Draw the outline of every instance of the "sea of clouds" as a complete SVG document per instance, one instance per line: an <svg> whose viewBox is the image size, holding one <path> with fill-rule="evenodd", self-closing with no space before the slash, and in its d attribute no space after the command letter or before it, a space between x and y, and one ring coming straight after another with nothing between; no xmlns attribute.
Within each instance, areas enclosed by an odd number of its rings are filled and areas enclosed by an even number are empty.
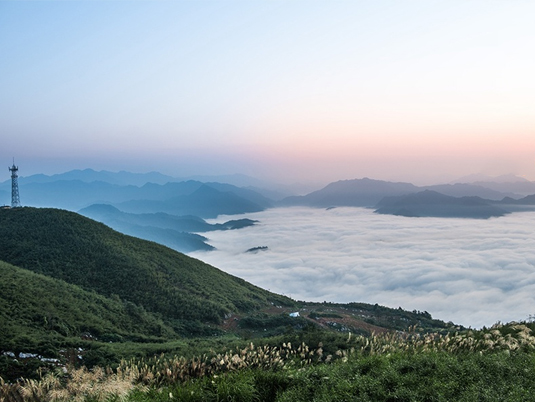
<svg viewBox="0 0 535 402"><path fill-rule="evenodd" d="M330 210L300 207L270 209L259 213L243 215L260 222L255 226L243 229L208 233L209 243L216 247L217 251L189 253L190 255L263 288L304 301L363 302L410 310L428 311L435 318L473 327L489 326L499 321L504 322L524 320L535 314L535 212L523 212L487 220L440 218L410 218L375 214L372 210L363 208L335 208ZM267 250L251 254L244 251L257 246L268 246ZM236 216L222 216L212 222L220 222L236 218Z"/></svg>

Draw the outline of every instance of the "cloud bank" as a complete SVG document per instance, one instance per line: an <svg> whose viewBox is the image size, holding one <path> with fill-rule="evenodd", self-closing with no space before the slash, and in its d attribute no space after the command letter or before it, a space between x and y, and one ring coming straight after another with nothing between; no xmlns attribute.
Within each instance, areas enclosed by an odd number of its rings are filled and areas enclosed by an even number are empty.
<svg viewBox="0 0 535 402"><path fill-rule="evenodd" d="M515 213L505 217L487 220L424 218L409 218L374 214L371 210L360 208L338 208L330 210L295 207L273 209L245 216L261 221L257 226L233 231L209 233L209 243L216 247L218 251L190 253L190 255L261 287L299 300L314 301L379 303L390 307L428 311L436 318L474 327L525 319L535 312L535 212ZM255 253L244 253L248 248L267 246L268 250ZM223 216L214 221L224 221L230 218Z"/></svg>

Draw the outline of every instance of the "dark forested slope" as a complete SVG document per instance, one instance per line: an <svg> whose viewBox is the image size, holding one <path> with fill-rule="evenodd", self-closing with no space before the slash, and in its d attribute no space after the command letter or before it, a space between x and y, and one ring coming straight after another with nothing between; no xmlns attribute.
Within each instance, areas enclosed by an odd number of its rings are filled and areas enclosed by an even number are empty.
<svg viewBox="0 0 535 402"><path fill-rule="evenodd" d="M293 304L290 299L268 292L195 259L186 256L161 245L120 234L106 226L72 212L54 209L19 208L0 210L0 260L39 273L73 284L108 297L116 295L121 299L143 307L148 311L158 313L169 320L199 320L205 322L219 322L227 313L259 309L274 303L284 305Z"/></svg>

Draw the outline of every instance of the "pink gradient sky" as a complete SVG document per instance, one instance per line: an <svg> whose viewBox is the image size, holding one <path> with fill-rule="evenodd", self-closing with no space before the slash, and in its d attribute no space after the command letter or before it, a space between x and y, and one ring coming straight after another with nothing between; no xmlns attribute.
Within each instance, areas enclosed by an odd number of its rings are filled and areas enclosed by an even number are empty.
<svg viewBox="0 0 535 402"><path fill-rule="evenodd" d="M313 1L241 1L161 2L146 1L26 2L0 2L0 130L2 137L0 160L9 165L13 156L20 166L20 174L55 173L77 168L142 171L157 170L174 176L241 173L277 181L305 181L322 182L361 177L429 183L448 181L473 173L496 175L513 173L535 181L535 55L531 48L535 40L535 2L441 1Z"/></svg>

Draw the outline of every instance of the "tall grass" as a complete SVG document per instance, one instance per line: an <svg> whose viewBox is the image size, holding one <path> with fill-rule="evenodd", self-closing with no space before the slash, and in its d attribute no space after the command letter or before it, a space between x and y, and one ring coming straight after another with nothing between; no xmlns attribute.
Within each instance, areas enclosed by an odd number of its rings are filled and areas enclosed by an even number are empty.
<svg viewBox="0 0 535 402"><path fill-rule="evenodd" d="M133 389L146 390L144 386L136 382L138 375L135 366L126 370L120 367L116 370L104 369L99 367L89 370L84 367L78 368L68 367L60 371L47 373L40 380L26 379L13 384L7 384L2 380L0 384L0 402L15 401L29 401L33 402L50 401L91 401L95 402L112 400L125 401L128 395Z"/></svg>
<svg viewBox="0 0 535 402"><path fill-rule="evenodd" d="M148 359L123 361L114 369L97 367L93 369L67 367L64 372L48 373L38 380L24 380L11 384L0 381L0 402L15 401L84 401L215 400L273 400L287 401L324 400L451 400L446 398L460 398L466 400L499 383L510 400L526 400L527 390L535 392L535 338L526 324L495 325L486 331L470 331L452 334L421 334L415 329L408 333L395 332L366 337L348 335L344 347L332 354L326 354L321 343L314 347L303 344L284 343L280 346L257 346L253 344L222 353L190 358L161 356ZM480 396L476 400L497 400Z"/></svg>

